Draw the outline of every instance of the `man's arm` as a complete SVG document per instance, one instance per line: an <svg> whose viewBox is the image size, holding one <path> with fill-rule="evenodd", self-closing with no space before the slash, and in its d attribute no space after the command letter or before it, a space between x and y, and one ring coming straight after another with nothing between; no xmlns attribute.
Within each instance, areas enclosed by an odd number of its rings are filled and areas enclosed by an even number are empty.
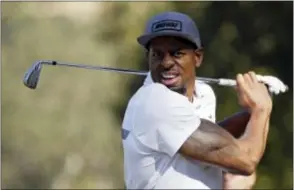
<svg viewBox="0 0 294 190"><path fill-rule="evenodd" d="M250 118L250 113L247 111L241 111L217 123L230 133L236 138L239 138L244 132L247 124ZM231 173L224 172L223 174L224 182L224 187L222 187L226 190L229 189L252 189L256 181L257 176L255 172L249 176L231 174ZM266 143L268 134L269 124L269 117L266 126L264 136L264 143Z"/></svg>
<svg viewBox="0 0 294 190"><path fill-rule="evenodd" d="M236 138L240 138L244 132L249 121L250 117L250 113L247 111L241 111L243 112L239 112L223 120L218 122L218 126L219 125L229 132L232 135ZM268 135L269 126L269 122L270 118L268 118L266 123L264 135L263 140L264 138L265 143L266 143Z"/></svg>
<svg viewBox="0 0 294 190"><path fill-rule="evenodd" d="M244 189L248 190L252 189L256 181L256 172L255 172L249 176L237 175L232 174L228 173L225 173L224 178L223 189L226 190L232 189L237 190L237 189L246 190Z"/></svg>
<svg viewBox="0 0 294 190"><path fill-rule="evenodd" d="M223 129L219 126L207 120L201 119L201 123L199 127L187 140L182 146L179 151L182 154L188 157L215 165L222 168L228 172L235 174L245 175L249 175L253 173L263 153L264 143L263 145L264 127L267 120L268 113L263 111L256 111L250 115L251 117L247 127L248 128L245 132L245 137L241 140L236 139L229 133Z"/></svg>
<svg viewBox="0 0 294 190"><path fill-rule="evenodd" d="M235 137L235 138L239 138L244 132L249 121L250 117L250 113L246 110L239 112L217 123L221 126ZM223 173L223 188L224 190L233 189L252 189L256 181L257 176L256 171L252 174L248 176L241 175L237 175L226 172ZM266 137L268 129L265 133Z"/></svg>
<svg viewBox="0 0 294 190"><path fill-rule="evenodd" d="M191 158L212 164L225 169L227 172L235 174L248 175L252 174L264 153L265 141L268 129L266 126L271 112L272 106L271 99L265 86L257 81L255 73L251 72L243 75L239 74L237 76L237 88L239 100L239 104L245 108L248 108L250 112L250 119L243 134L239 139L235 138L228 132L220 126L206 120L201 120L200 126L194 132L184 143L179 150L180 153Z"/></svg>

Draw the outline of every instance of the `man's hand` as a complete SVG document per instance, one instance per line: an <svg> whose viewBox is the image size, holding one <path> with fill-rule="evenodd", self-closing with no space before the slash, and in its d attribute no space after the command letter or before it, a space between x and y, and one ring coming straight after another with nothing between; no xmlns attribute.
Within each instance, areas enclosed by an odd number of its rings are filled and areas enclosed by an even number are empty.
<svg viewBox="0 0 294 190"><path fill-rule="evenodd" d="M256 75L257 78L259 82L261 82L267 85L268 86L268 90L272 93L277 95L278 94L286 92L288 90L288 86L284 84L281 80L276 77L272 76L266 76Z"/></svg>
<svg viewBox="0 0 294 190"><path fill-rule="evenodd" d="M243 75L242 74L238 74L236 79L237 83L237 87L236 87L238 94L239 104L245 108L248 108L250 112L255 111L266 111L270 113L272 108L272 101L269 93L265 85L259 82L258 81L255 73L254 72L250 72Z"/></svg>
<svg viewBox="0 0 294 190"><path fill-rule="evenodd" d="M238 189L247 190L252 189L256 181L256 172L253 173L253 174L249 176L237 175L232 174L228 173L224 173L224 185L223 189L225 190L232 189Z"/></svg>

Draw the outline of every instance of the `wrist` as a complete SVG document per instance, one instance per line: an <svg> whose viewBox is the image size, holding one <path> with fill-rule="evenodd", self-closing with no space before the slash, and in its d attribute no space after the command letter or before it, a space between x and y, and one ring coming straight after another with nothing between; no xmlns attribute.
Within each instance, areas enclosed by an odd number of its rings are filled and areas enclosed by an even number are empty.
<svg viewBox="0 0 294 190"><path fill-rule="evenodd" d="M272 110L272 108L270 106L266 107L262 107L256 106L256 107L249 109L249 111L251 114L255 114L259 115L262 114L270 115L270 114Z"/></svg>

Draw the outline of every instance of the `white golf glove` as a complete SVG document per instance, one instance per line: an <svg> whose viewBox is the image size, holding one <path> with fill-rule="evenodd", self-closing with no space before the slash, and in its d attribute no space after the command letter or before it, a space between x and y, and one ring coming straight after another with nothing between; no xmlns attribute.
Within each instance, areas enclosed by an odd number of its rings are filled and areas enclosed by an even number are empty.
<svg viewBox="0 0 294 190"><path fill-rule="evenodd" d="M261 82L267 85L270 92L276 95L286 92L288 89L287 85L286 85L280 80L277 77L269 76L256 75L259 82ZM217 84L224 86L234 86L236 85L236 81L232 79L221 79L223 78L219 79L219 83Z"/></svg>
<svg viewBox="0 0 294 190"><path fill-rule="evenodd" d="M270 76L265 76L257 75L257 77L258 81L259 81L267 85L269 89L270 92L276 95L282 93L286 92L288 89L288 87L280 80L276 77Z"/></svg>

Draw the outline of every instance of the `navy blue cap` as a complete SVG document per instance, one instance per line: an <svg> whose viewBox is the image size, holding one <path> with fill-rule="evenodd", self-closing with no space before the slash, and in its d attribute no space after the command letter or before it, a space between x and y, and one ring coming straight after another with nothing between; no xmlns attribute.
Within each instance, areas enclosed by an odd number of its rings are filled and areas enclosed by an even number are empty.
<svg viewBox="0 0 294 190"><path fill-rule="evenodd" d="M138 43L145 47L147 46L150 41L151 40L156 37L165 36L170 36L179 37L187 40L193 43L197 48L201 48L202 46L198 29L194 21L188 16L182 13L176 12L165 12L157 15L150 19L147 23L144 34L138 37L137 39Z"/></svg>

